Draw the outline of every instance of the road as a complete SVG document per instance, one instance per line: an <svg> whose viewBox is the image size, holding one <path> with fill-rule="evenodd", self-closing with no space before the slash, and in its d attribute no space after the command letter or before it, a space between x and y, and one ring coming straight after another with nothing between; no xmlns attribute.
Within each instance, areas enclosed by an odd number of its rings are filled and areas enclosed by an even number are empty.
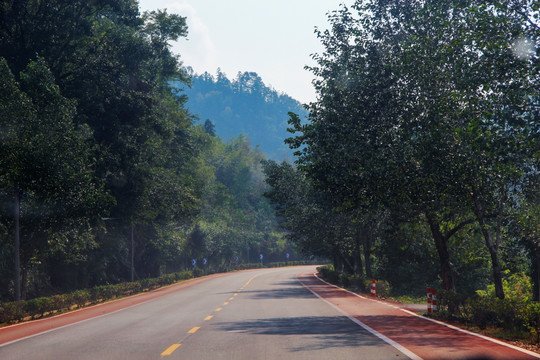
<svg viewBox="0 0 540 360"><path fill-rule="evenodd" d="M196 280L156 292L83 310L77 313L25 324L0 329L0 359L237 359L406 359L451 358L468 353L445 352L439 345L437 352L430 351L430 340L418 345L418 338L408 336L429 321L404 313L391 315L393 310L384 310L387 306L371 300L359 298L323 283L312 275L314 267L296 267L290 268L253 270ZM482 346L493 349L496 344L473 343L475 356L483 353ZM514 352L511 358L529 358L527 354ZM392 330L380 322L381 317L392 323ZM437 331L438 337L452 337L442 331ZM403 320L403 314L417 320ZM458 339L466 344L468 340ZM31 329L41 326L39 330ZM364 314L369 310L371 315Z"/></svg>

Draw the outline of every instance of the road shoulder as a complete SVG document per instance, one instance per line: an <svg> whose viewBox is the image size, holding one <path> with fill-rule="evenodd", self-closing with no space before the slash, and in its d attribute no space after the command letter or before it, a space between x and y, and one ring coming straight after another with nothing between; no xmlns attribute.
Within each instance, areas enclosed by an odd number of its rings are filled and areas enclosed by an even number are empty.
<svg viewBox="0 0 540 360"><path fill-rule="evenodd" d="M540 355L511 345L498 340L475 334L435 320L423 317L409 310L404 309L397 305L359 295L325 282L317 277L314 272L298 274L299 281L312 292L344 313L386 337L411 352L420 359L468 359L472 358L495 359L539 359Z"/></svg>

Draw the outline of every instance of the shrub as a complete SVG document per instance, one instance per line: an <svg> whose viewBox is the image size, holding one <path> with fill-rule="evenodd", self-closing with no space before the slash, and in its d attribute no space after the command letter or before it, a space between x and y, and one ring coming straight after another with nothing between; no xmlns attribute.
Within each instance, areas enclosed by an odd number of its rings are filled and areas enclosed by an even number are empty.
<svg viewBox="0 0 540 360"><path fill-rule="evenodd" d="M17 301L15 302L8 302L0 304L0 323L7 323L23 319L25 315L25 306L24 301Z"/></svg>
<svg viewBox="0 0 540 360"><path fill-rule="evenodd" d="M465 306L465 301L467 300L467 296L456 292L451 290L446 290L442 289L437 291L437 300L438 310L449 317L458 316L458 317L462 316L466 313Z"/></svg>
<svg viewBox="0 0 540 360"><path fill-rule="evenodd" d="M525 310L526 318L526 325L536 344L540 342L540 303L534 302L536 303L529 303Z"/></svg>
<svg viewBox="0 0 540 360"><path fill-rule="evenodd" d="M479 329L485 329L489 325L498 325L497 313L493 310L493 306L490 306L490 298L484 296L480 296L476 295L466 300L465 307L465 317L469 320L475 324L481 328Z"/></svg>
<svg viewBox="0 0 540 360"><path fill-rule="evenodd" d="M351 286L350 275L351 277L351 275L343 273L340 273L338 274L339 284L346 288Z"/></svg>
<svg viewBox="0 0 540 360"><path fill-rule="evenodd" d="M26 313L31 315L33 318L37 316L41 316L45 314L54 310L53 305L51 298L43 297L35 298L30 300L24 301L24 309Z"/></svg>
<svg viewBox="0 0 540 360"><path fill-rule="evenodd" d="M339 284L339 273L335 271L333 265L326 265L317 268L320 277L329 282L335 284Z"/></svg>
<svg viewBox="0 0 540 360"><path fill-rule="evenodd" d="M65 295L55 295L51 297L52 305L53 309L59 311L60 311L69 306Z"/></svg>
<svg viewBox="0 0 540 360"><path fill-rule="evenodd" d="M71 292L73 304L75 304L80 308L85 306L87 302L89 302L91 298L89 290L83 290L78 290L72 293Z"/></svg>

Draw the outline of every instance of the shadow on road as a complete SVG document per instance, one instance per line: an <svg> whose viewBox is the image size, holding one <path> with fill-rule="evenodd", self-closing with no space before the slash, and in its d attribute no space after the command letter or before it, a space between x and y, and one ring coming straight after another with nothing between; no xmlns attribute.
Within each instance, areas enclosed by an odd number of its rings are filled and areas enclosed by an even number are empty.
<svg viewBox="0 0 540 360"><path fill-rule="evenodd" d="M300 287L290 287L288 288L278 288L274 290L258 290L248 291L244 290L241 294L249 296L253 299L302 299L313 298L314 296L312 293L305 289Z"/></svg>
<svg viewBox="0 0 540 360"><path fill-rule="evenodd" d="M357 326L351 323L347 318L339 316L312 316L308 317L280 318L259 319L239 322L216 323L218 330L250 334L271 335L281 335L286 336L297 335L310 336L314 340L309 342L305 346L293 348L290 351L302 351L317 350L334 347L381 346L381 341Z"/></svg>

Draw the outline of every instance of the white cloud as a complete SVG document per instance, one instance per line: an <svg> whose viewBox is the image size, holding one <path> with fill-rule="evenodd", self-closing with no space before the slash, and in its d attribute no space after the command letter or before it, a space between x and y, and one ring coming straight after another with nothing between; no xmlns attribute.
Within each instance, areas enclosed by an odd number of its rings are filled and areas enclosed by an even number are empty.
<svg viewBox="0 0 540 360"><path fill-rule="evenodd" d="M187 18L188 32L187 40L181 39L173 44L173 52L179 54L185 66L192 66L196 72L203 72L208 69L217 69L219 66L217 58L218 54L218 50L213 41L208 27L197 14L196 9L187 1L177 2L168 3L165 7L169 13L173 13L178 14Z"/></svg>

